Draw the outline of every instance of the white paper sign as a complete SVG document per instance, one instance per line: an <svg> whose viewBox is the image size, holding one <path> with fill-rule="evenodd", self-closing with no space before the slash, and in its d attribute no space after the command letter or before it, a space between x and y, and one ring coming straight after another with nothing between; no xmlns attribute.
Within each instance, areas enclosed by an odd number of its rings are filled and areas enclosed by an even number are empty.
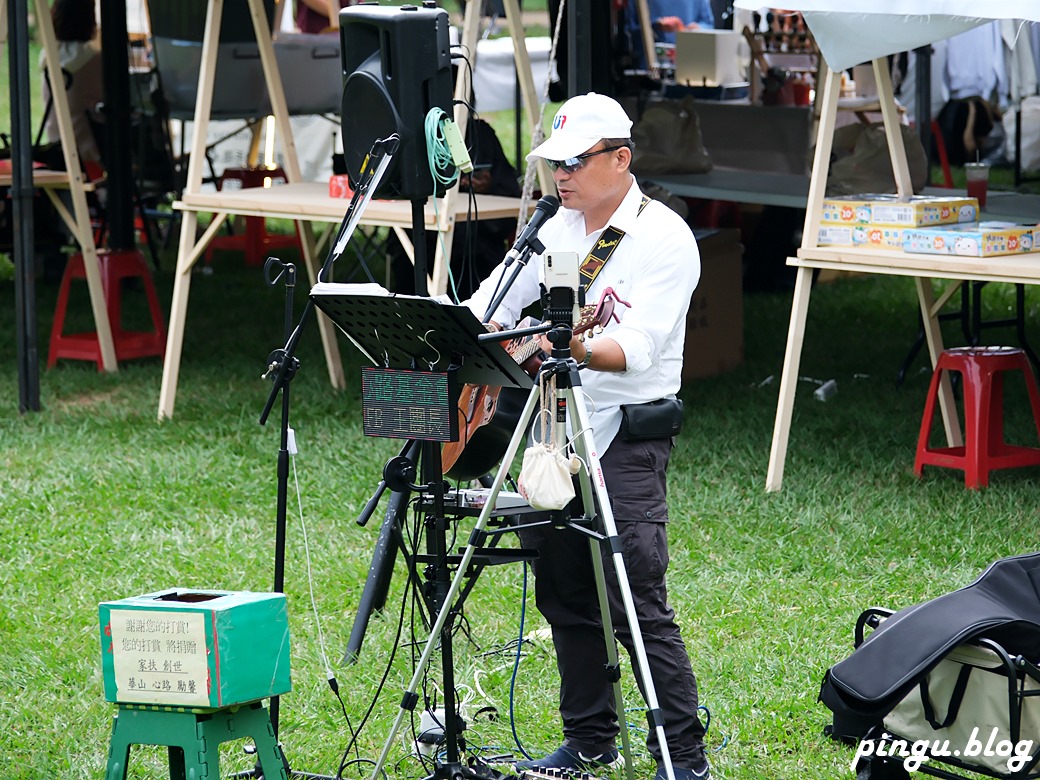
<svg viewBox="0 0 1040 780"><path fill-rule="evenodd" d="M110 620L117 702L209 706L208 673L205 626L205 613L133 610L112 610Z"/></svg>

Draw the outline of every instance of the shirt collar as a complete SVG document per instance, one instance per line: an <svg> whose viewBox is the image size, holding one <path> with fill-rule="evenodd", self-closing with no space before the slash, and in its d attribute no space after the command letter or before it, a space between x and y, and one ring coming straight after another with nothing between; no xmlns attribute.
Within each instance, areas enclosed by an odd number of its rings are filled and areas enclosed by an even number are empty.
<svg viewBox="0 0 1040 780"><path fill-rule="evenodd" d="M608 226L613 226L627 234L634 235L638 233L640 224L637 219L639 215L643 196L634 176L632 176L630 188L622 202L608 222Z"/></svg>

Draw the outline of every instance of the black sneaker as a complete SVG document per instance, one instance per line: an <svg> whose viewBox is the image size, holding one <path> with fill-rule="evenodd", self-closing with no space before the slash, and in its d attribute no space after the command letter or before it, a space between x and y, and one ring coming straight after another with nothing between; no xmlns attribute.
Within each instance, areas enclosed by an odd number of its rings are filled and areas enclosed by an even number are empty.
<svg viewBox="0 0 1040 780"><path fill-rule="evenodd" d="M540 759L516 762L513 767L518 771L533 769L563 769L581 772L589 772L614 766L620 757L619 750L613 749L593 755L589 755L571 747L563 745L550 754Z"/></svg>
<svg viewBox="0 0 1040 780"><path fill-rule="evenodd" d="M673 766L673 772L675 780L709 780L710 776L710 767L706 760L699 768L695 769ZM654 780L667 780L668 776L664 766L659 764L655 775Z"/></svg>

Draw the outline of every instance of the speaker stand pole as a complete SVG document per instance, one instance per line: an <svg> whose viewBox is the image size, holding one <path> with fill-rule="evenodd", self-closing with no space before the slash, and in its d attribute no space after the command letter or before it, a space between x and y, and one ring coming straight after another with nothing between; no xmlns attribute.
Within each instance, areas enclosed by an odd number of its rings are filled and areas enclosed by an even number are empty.
<svg viewBox="0 0 1040 780"><path fill-rule="evenodd" d="M426 198L412 200L412 234L415 294L425 296L429 294L428 283L428 251L426 239L425 212Z"/></svg>
<svg viewBox="0 0 1040 780"><path fill-rule="evenodd" d="M426 516L427 553L435 563L434 580L427 585L432 589L428 596L431 615L449 611L448 596L451 580L447 565L447 521L444 510L444 489L440 444L434 441L425 441L422 445L421 462L424 482L432 487L433 511ZM441 639L443 686L443 706L445 714L446 760L445 765L450 768L446 771L443 765L435 768L432 778L452 776L460 765L455 695L454 664L450 627L445 625ZM413 249L416 295L429 295L428 280L428 252L425 223L425 207L427 199L412 199Z"/></svg>
<svg viewBox="0 0 1040 780"><path fill-rule="evenodd" d="M433 511L425 516L427 553L434 562L434 580L427 585L432 589L428 594L431 616L448 610L448 595L451 579L447 564L447 521L444 510L444 489L440 444L434 441L424 441L422 445L421 464L425 483L432 487ZM445 626L441 640L444 722L446 755L446 765L454 771L460 764L455 696L454 665L450 627ZM425 211L426 199L412 199L413 251L416 295L428 295L428 250L425 225ZM435 767L432 778L449 775L438 775L445 770L441 767Z"/></svg>

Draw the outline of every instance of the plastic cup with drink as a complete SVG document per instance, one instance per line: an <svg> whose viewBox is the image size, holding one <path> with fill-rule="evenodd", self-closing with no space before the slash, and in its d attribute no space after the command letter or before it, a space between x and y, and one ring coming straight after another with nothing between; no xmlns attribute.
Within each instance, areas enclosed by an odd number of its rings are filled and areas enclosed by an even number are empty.
<svg viewBox="0 0 1040 780"><path fill-rule="evenodd" d="M964 166L966 182L967 195L978 199L980 209L984 208L986 204L990 167L987 163L981 162L967 162Z"/></svg>

